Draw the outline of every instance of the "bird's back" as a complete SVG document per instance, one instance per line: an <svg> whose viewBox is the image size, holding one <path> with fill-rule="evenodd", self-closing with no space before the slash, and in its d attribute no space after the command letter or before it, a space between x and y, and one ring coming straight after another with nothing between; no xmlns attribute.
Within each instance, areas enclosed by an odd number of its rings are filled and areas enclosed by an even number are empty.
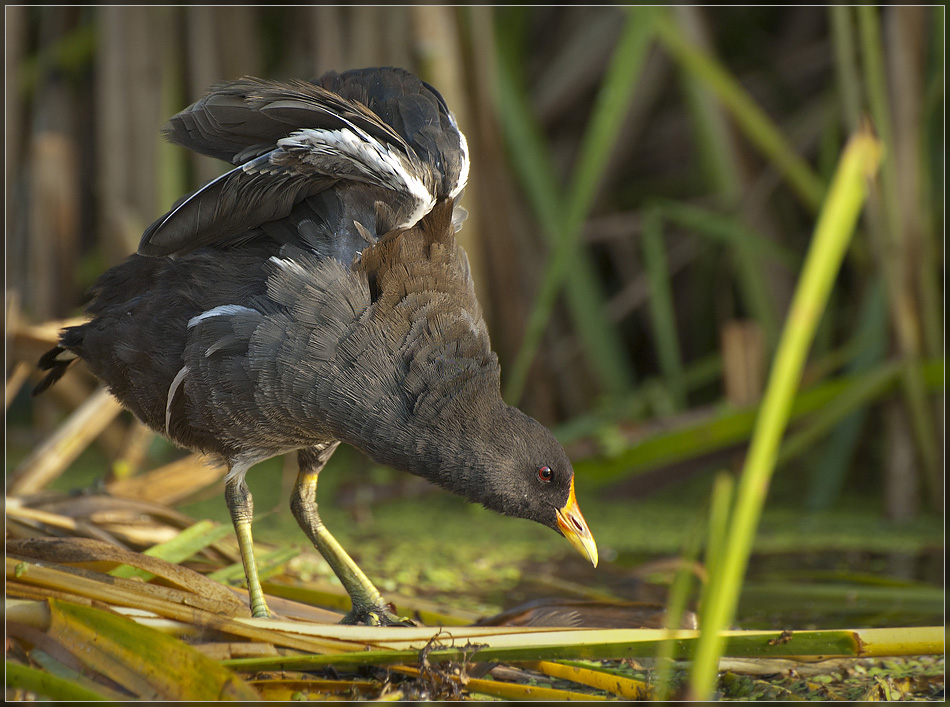
<svg viewBox="0 0 950 707"><path fill-rule="evenodd" d="M175 143L237 164L232 171L181 201L146 231L138 254L104 274L93 288L89 323L64 331L61 349L79 356L142 421L186 447L233 456L254 451L259 457L368 431L367 427L404 420L418 400L420 385L413 382L420 355L447 358L435 350L450 321L465 321L462 343L450 342L452 364L497 367L471 284L464 252L456 245L454 203L468 173L465 141L438 93L411 75L396 68L329 74L316 83L280 83L246 79L223 85L172 119L166 132ZM53 351L47 360L51 381L62 374L64 355Z"/></svg>

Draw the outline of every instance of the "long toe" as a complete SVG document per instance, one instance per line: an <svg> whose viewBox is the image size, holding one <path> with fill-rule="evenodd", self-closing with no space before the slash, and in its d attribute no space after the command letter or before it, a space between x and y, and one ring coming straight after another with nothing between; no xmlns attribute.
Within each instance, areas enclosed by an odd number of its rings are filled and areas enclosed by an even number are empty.
<svg viewBox="0 0 950 707"><path fill-rule="evenodd" d="M407 617L401 617L391 611L384 605L374 605L373 607L358 609L354 607L344 618L340 623L349 625L362 624L369 626L398 626L413 627L417 625Z"/></svg>

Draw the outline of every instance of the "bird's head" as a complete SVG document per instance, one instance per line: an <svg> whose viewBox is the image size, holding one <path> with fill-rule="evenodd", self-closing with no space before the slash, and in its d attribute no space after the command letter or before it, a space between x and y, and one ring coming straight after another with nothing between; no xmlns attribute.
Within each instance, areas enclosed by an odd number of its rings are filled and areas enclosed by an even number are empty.
<svg viewBox="0 0 950 707"><path fill-rule="evenodd" d="M423 477L468 500L505 515L532 520L553 529L596 566L598 555L596 544L577 503L574 486L574 469L562 446L547 428L518 409L504 403L499 392L497 360L493 354L483 367L455 362L454 378L432 364L420 367L419 378L435 374L433 383L425 385L426 394L416 401L413 416L391 416L385 421L388 434L370 438L373 447L368 447L364 437L362 447L378 461Z"/></svg>
<svg viewBox="0 0 950 707"><path fill-rule="evenodd" d="M565 537L572 546L595 566L599 563L596 544L576 501L574 486L574 471L566 452L548 429L516 408L509 407L494 422L490 442L491 454L483 482L485 494L477 500L490 509L509 515L533 520L549 527Z"/></svg>

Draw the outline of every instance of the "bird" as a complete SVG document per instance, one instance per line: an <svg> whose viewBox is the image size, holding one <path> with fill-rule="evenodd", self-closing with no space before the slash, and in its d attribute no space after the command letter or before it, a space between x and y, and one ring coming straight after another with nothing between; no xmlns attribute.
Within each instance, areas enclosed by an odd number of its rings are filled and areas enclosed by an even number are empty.
<svg viewBox="0 0 950 707"><path fill-rule="evenodd" d="M459 202L469 175L469 145L439 91L403 68L381 67L327 73L315 80L267 80L248 76L213 86L205 96L170 119L164 133L172 143L231 164L227 172L182 198L145 230L136 253L101 275L90 290L85 323L62 329L57 344L38 361L45 374L33 393L47 390L79 358L140 421L179 446L220 459L226 466L225 495L246 575L251 615L271 617L260 583L252 543L253 500L244 478L253 465L275 456L296 453L299 468L289 505L302 530L338 576L353 603L342 624L413 625L395 612L321 521L316 498L318 476L340 443L351 445L378 463L417 475L467 500L506 515L535 521L556 531L596 567L597 546L576 501L573 468L566 452L547 428L501 398L499 365L477 297L466 253L455 239L466 213Z"/></svg>

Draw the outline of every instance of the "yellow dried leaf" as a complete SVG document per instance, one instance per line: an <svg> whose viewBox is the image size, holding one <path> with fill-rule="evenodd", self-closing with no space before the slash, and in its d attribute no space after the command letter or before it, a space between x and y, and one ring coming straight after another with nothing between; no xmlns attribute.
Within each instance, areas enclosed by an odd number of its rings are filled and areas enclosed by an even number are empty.
<svg viewBox="0 0 950 707"><path fill-rule="evenodd" d="M525 664L525 666L549 676L582 684L604 691L613 693L630 700L646 700L651 699L652 691L649 685L641 681L616 675L612 673L546 661Z"/></svg>

